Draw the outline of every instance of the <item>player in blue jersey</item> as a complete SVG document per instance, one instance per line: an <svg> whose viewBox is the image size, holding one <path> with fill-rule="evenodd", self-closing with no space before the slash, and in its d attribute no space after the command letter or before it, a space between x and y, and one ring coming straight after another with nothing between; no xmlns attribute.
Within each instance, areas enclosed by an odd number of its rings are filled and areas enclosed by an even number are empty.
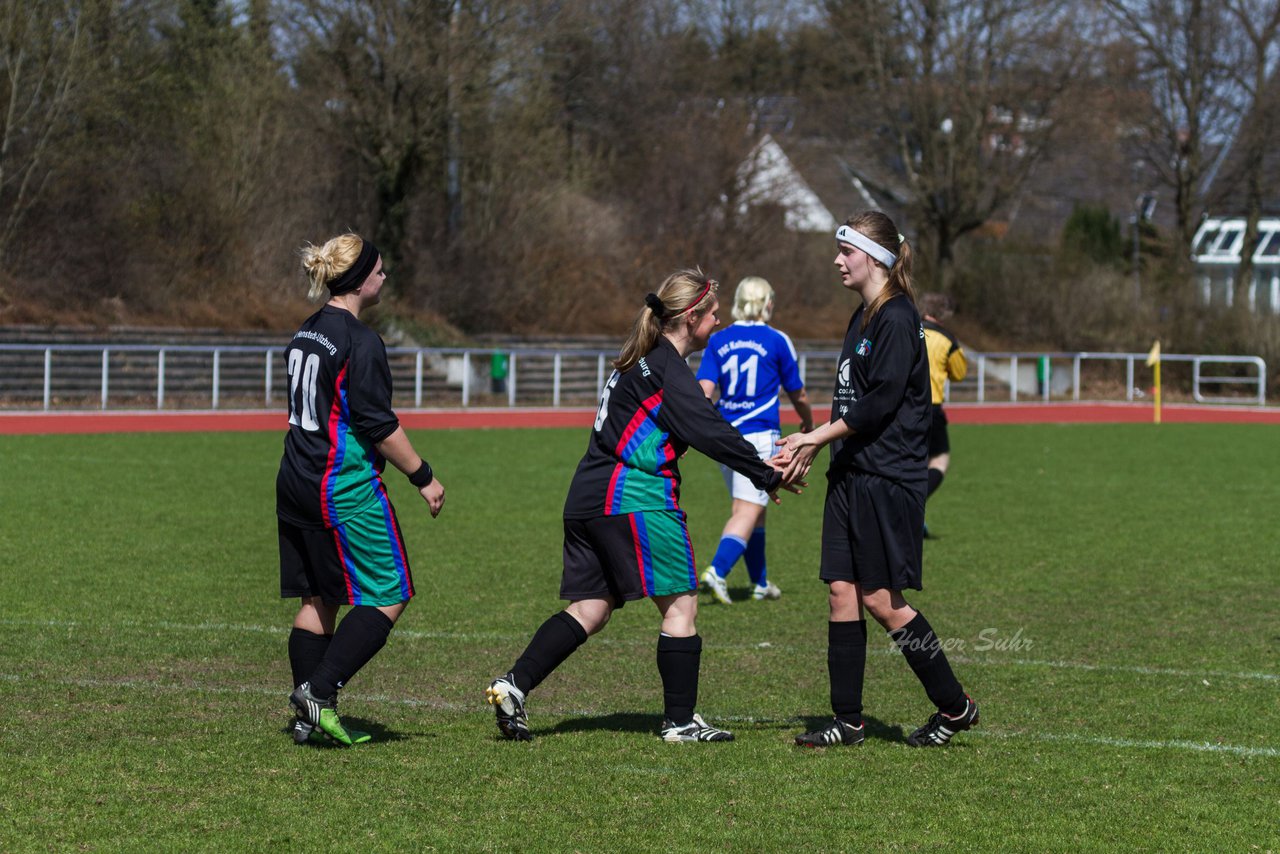
<svg viewBox="0 0 1280 854"><path fill-rule="evenodd" d="M787 435L777 461L787 460L787 477L802 477L823 445L832 445L823 521L820 578L829 585L828 662L833 722L795 737L796 745L811 747L858 744L863 740L862 695L867 643L865 610L883 627L900 650L937 711L906 738L910 746L943 746L957 733L978 724L978 709L951 670L944 648L926 618L906 601L902 591L922 589L922 543L931 403L927 346L911 280L911 249L890 218L875 210L851 218L836 231L836 265L843 287L858 293L863 301L850 320L840 357L829 422L808 433Z"/></svg>
<svg viewBox="0 0 1280 854"><path fill-rule="evenodd" d="M380 649L415 591L397 517L381 478L387 461L407 476L436 517L444 503L444 489L428 464L417 454L393 411L391 375L382 339L359 319L363 310L378 303L385 276L377 248L357 235L345 234L301 251L311 285L310 298L327 302L304 322L285 351L289 383L289 425L277 479L281 597L302 599L287 643L294 685L290 700L296 714L291 733L297 743L327 739L346 746L369 738L345 727L337 715L337 693ZM341 606L351 606L339 624L336 617Z"/></svg>
<svg viewBox="0 0 1280 854"><path fill-rule="evenodd" d="M779 395L785 391L801 420L800 432L812 430L812 413L799 371L795 349L788 335L768 325L775 306L775 293L769 281L752 275L738 282L732 312L735 323L711 336L696 376L707 397L716 402L721 413L755 447L762 460L773 457L780 434ZM720 603L732 604L725 579L740 557L744 559L753 588L753 600L778 599L782 593L777 585L768 580L765 545L765 522L769 496L742 476L723 464L721 468L732 500L732 509L710 567L702 574L702 583Z"/></svg>

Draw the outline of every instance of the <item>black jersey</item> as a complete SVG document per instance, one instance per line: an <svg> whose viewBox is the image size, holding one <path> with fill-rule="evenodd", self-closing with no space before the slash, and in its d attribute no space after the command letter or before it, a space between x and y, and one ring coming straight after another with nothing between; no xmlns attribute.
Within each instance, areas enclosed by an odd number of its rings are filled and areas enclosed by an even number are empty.
<svg viewBox="0 0 1280 854"><path fill-rule="evenodd" d="M680 474L677 462L690 446L749 478L759 488L770 492L778 487L780 474L760 460L754 448L721 415L700 389L689 366L665 337L660 337L657 345L625 373L614 372L606 384L586 452L575 473L566 501L564 518L582 519L644 511L679 508Z"/></svg>
<svg viewBox="0 0 1280 854"><path fill-rule="evenodd" d="M885 301L863 332L861 325L865 304L854 313L845 336L838 367L831 420L843 419L855 434L832 443L831 467L833 471L861 470L906 483L927 481L927 440L931 419L931 401L927 353L920 316L909 299L900 295Z"/></svg>
<svg viewBox="0 0 1280 854"><path fill-rule="evenodd" d="M277 513L282 519L301 527L331 527L350 518L376 500L387 499L380 475L386 463L374 446L396 431L399 422L392 408L392 384L385 346L380 337L346 310L326 305L305 321L288 346L285 354L288 379L289 427L277 481Z"/></svg>

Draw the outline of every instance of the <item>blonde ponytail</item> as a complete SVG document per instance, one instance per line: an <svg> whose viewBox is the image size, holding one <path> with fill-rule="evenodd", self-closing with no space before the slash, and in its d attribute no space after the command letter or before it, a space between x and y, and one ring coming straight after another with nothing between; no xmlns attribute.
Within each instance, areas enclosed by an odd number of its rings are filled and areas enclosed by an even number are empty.
<svg viewBox="0 0 1280 854"><path fill-rule="evenodd" d="M718 289L718 281L708 278L699 268L680 270L668 276L656 293L646 295L646 304L637 316L631 332L622 347L619 356L612 364L618 372L624 372L635 366L641 358L653 348L665 330L685 321L686 316L699 317L714 303Z"/></svg>

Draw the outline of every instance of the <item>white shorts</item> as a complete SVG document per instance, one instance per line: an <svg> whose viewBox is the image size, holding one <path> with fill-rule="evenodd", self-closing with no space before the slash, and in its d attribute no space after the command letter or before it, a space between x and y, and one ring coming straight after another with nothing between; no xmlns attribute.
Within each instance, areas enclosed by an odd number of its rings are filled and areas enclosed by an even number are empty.
<svg viewBox="0 0 1280 854"><path fill-rule="evenodd" d="M756 488L750 479L736 472L727 466L721 465L722 474L733 499L739 499L762 506L767 506L769 502L768 494ZM756 433L744 434L744 438L756 448L757 453L761 460L766 460L774 456L778 449L776 442L781 436L780 431L766 431Z"/></svg>

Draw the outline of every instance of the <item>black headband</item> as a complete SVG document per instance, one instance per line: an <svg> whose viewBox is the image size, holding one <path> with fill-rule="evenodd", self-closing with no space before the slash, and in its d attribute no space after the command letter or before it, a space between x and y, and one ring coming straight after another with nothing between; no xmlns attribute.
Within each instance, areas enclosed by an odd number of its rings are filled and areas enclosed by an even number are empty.
<svg viewBox="0 0 1280 854"><path fill-rule="evenodd" d="M338 296L355 290L361 286L373 270L379 257L379 252L371 241L363 240L360 253L355 263L336 278L328 283L327 286L332 296Z"/></svg>

